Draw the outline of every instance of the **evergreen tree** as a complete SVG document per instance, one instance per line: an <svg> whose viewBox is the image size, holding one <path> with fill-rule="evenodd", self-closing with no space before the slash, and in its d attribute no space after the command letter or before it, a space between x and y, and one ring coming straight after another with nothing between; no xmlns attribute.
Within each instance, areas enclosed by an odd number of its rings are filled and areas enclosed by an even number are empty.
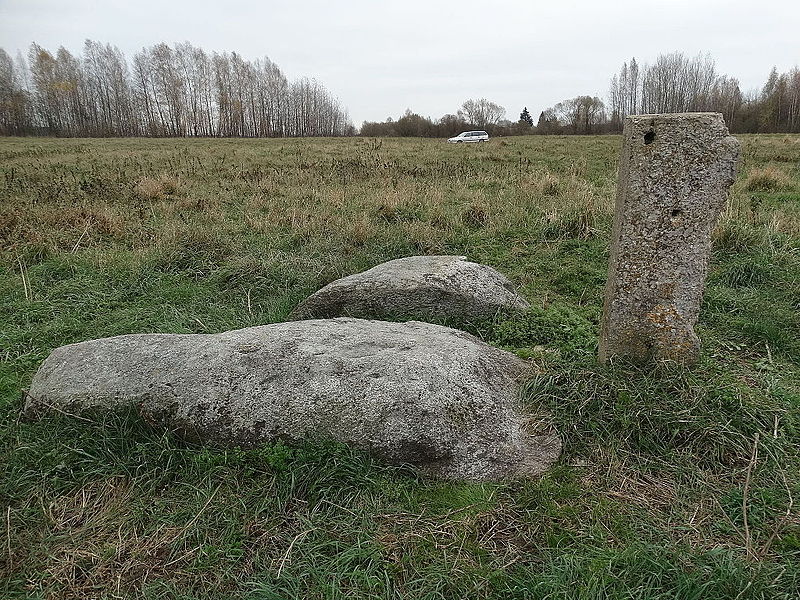
<svg viewBox="0 0 800 600"><path fill-rule="evenodd" d="M533 126L533 120L529 112L528 111L527 107L524 107L523 111L521 112L519 120L525 123L529 126Z"/></svg>

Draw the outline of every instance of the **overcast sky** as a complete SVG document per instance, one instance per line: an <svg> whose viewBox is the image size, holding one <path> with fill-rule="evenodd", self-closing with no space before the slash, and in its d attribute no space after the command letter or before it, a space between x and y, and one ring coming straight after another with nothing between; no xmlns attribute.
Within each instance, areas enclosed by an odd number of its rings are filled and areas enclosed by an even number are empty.
<svg viewBox="0 0 800 600"><path fill-rule="evenodd" d="M783 72L800 63L800 0L723 0L601 1L415 0L293 1L195 0L0 0L0 46L13 55L34 41L53 52L61 45L78 54L87 38L116 45L130 58L142 46L188 41L209 51L236 51L250 59L267 55L291 78L306 76L318 79L348 108L355 124L399 116L407 108L433 118L456 111L464 99L485 97L507 108L507 117L515 121L524 105L533 115L561 100L583 94L606 96L609 79L630 56L649 63L659 54L679 50L689 55L711 53L720 72L739 78L743 91L761 87L773 65Z"/></svg>

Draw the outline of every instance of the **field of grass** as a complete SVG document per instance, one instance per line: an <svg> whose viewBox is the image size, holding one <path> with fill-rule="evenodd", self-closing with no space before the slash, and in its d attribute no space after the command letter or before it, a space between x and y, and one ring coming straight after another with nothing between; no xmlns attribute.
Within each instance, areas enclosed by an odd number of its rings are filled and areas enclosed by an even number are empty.
<svg viewBox="0 0 800 600"><path fill-rule="evenodd" d="M0 598L290 599L398 598L453 599L800 599L800 136L742 136L743 156L729 208L715 233L713 263L701 316L702 361L690 370L598 367L595 358L620 142L618 137L525 137L455 147L435 140L146 140L0 139ZM30 423L20 418L24 390L41 361L56 346L93 338L137 332L215 332L284 320L298 300L334 279L404 255L454 253L494 266L516 282L533 307L523 315L470 326L470 332L535 362L537 374L526 386L525 403L549 408L564 439L564 455L542 480L493 484L449 483L423 478L410 469L384 466L357 452L327 443L222 451L190 445L125 413L86 421L63 416Z"/></svg>

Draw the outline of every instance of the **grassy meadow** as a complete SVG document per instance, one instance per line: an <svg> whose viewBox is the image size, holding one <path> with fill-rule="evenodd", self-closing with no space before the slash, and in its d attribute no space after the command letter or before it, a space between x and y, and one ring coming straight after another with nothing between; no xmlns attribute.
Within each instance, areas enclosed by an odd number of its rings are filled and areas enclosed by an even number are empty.
<svg viewBox="0 0 800 600"><path fill-rule="evenodd" d="M714 237L713 262L699 325L703 346L701 363L689 370L596 365L595 355L607 264L620 137L508 137L470 146L423 139L0 139L0 598L301 599L403 598L446 599L800 599L800 136L743 136L739 178ZM515 282L533 307L522 315L469 326L471 333L531 360L536 373L525 387L524 403L549 408L564 440L564 455L542 480L487 484L427 480L408 468L388 467L345 447L324 443L223 451L191 445L125 414L79 420L62 415L31 423L20 417L25 390L40 362L57 346L86 339L140 332L212 332L282 321L297 302L327 282L390 259L416 254L460 254L495 267Z"/></svg>

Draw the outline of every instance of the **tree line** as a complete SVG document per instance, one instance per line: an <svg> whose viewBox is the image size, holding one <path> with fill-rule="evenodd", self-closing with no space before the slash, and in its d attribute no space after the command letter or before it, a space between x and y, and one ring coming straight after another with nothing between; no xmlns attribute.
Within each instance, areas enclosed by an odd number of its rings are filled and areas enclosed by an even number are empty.
<svg viewBox="0 0 800 600"><path fill-rule="evenodd" d="M361 136L438 137L452 137L463 131L472 130L484 130L493 135L511 135L530 132L529 125L522 126L505 118L506 108L484 98L466 100L455 113L449 113L436 120L415 113L408 109L397 121L390 117L384 122L372 122L366 121L362 124L360 132Z"/></svg>
<svg viewBox="0 0 800 600"><path fill-rule="evenodd" d="M0 135L199 137L203 136L248 137L330 136L354 135L355 131L346 109L317 81L305 78L290 82L276 64L266 58L250 61L235 53L209 53L187 42L172 46L162 43L138 51L130 64L119 48L87 39L80 57L62 47L54 54L34 43L25 58L20 53L14 60L0 47Z"/></svg>
<svg viewBox="0 0 800 600"><path fill-rule="evenodd" d="M523 108L516 123L504 118L506 109L484 99L466 101L460 110L437 119L423 117L409 110L396 121L390 118L383 122L364 122L360 134L368 136L399 136L450 137L464 130L484 129L493 135L548 134L596 134L621 132L625 116L632 114L708 111L722 113L730 130L735 133L757 133L800 132L800 70L796 67L783 74L772 68L765 85L758 91L742 92L738 80L717 72L714 61L707 55L689 57L677 52L658 56L653 64L639 64L634 58L624 64L611 79L606 101L597 96L583 95L562 101L542 111L535 125L527 107ZM477 106L496 106L500 111L490 111L487 116L471 108Z"/></svg>
<svg viewBox="0 0 800 600"><path fill-rule="evenodd" d="M611 78L606 105L599 97L580 96L560 103L542 112L535 130L539 133L562 133L589 134L621 131L624 118L631 114L690 112L721 112L730 130L735 133L757 133L800 132L800 71L797 67L780 74L774 66L761 90L743 92L737 79L718 73L713 59L705 54L693 58L677 52L658 56L654 63L639 65L635 58L623 64L619 72Z"/></svg>
<svg viewBox="0 0 800 600"><path fill-rule="evenodd" d="M356 134L346 109L318 82L304 78L290 82L277 65L267 58L250 61L235 53L209 53L187 42L170 46L163 43L138 51L130 63L118 48L87 39L79 57L62 47L54 54L34 43L25 57L18 55L14 60L0 47L0 135L111 136L214 136L239 137L336 136ZM612 76L606 100L588 94L568 99L542 111L535 125L526 106L515 122L505 118L506 108L484 98L466 100L458 110L435 120L409 111L396 120L362 123L361 136L450 137L468 129L483 129L493 135L614 133L621 130L624 118L630 114L699 111L722 112L732 133L800 132L800 70L796 67L783 74L773 67L762 89L743 93L737 79L718 73L710 56L688 57L679 52L659 55L653 64L639 64L634 57Z"/></svg>

